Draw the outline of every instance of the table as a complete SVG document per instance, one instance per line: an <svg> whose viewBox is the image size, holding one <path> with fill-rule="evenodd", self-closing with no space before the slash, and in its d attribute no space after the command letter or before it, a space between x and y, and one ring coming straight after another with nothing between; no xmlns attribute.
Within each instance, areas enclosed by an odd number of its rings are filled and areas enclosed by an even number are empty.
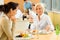
<svg viewBox="0 0 60 40"><path fill-rule="evenodd" d="M40 36L35 35L35 38L29 40L60 40L60 35L56 35L55 32L52 32L52 33L44 35L38 35ZM37 37L38 37L38 38L37 39Z"/></svg>
<svg viewBox="0 0 60 40"><path fill-rule="evenodd" d="M56 35L55 32L55 31L51 33L46 35L40 35L39 33L38 37L36 33L36 35L33 36L35 37L29 40L60 40L60 35ZM17 29L16 27L16 31L15 34L20 34L18 33L23 32L19 30L22 29L24 30L22 27L23 26L19 24L21 24L20 22L22 21L19 19L18 18L16 25ZM26 22L28 21L23 21ZM24 24L23 22L22 25L23 24ZM21 27L20 27L20 26L21 26Z"/></svg>
<svg viewBox="0 0 60 40"><path fill-rule="evenodd" d="M34 37L34 38L29 39L32 40L60 40L60 34L58 35L55 34L55 30L54 32L47 34L37 34L39 35L35 34Z"/></svg>

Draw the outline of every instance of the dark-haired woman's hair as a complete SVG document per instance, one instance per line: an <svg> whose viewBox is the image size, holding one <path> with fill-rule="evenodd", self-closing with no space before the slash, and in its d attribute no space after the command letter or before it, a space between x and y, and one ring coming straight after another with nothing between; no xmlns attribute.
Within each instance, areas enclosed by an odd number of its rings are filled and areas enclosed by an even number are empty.
<svg viewBox="0 0 60 40"><path fill-rule="evenodd" d="M4 5L0 5L0 11L1 13L4 9Z"/></svg>
<svg viewBox="0 0 60 40"><path fill-rule="evenodd" d="M19 3L10 2L6 4L4 4L4 8L3 12L6 14L11 10L9 9L15 10L17 8L18 4Z"/></svg>
<svg viewBox="0 0 60 40"><path fill-rule="evenodd" d="M32 6L35 6L34 2L33 4L32 2Z"/></svg>
<svg viewBox="0 0 60 40"><path fill-rule="evenodd" d="M23 0L25 1L27 0Z"/></svg>

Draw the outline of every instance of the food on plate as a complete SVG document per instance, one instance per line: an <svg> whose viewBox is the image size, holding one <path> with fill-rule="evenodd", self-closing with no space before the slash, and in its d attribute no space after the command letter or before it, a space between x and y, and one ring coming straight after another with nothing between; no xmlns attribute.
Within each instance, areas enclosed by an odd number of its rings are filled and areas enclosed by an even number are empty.
<svg viewBox="0 0 60 40"><path fill-rule="evenodd" d="M23 38L29 37L29 35L25 33L22 33L19 35L15 37L25 37Z"/></svg>

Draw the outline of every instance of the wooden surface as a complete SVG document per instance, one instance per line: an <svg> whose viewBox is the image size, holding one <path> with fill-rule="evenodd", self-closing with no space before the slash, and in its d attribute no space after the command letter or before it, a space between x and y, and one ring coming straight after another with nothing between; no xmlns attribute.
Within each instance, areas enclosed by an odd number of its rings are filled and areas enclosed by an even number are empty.
<svg viewBox="0 0 60 40"><path fill-rule="evenodd" d="M37 36L37 34L34 39L29 39L32 40L60 40L60 35L56 35L55 33L50 33L52 34L45 35L41 35Z"/></svg>
<svg viewBox="0 0 60 40"><path fill-rule="evenodd" d="M43 35L38 34L37 36L37 34L35 35L33 36L35 37L29 40L60 40L60 34L57 36L55 32L55 31L49 34ZM21 21L20 18L17 22L16 26L16 30L15 34L20 34L20 32L23 32L19 30L21 29L20 28L24 30L20 24L21 24L20 21ZM26 22L25 20L24 22ZM22 22L22 24L23 24L23 23Z"/></svg>
<svg viewBox="0 0 60 40"><path fill-rule="evenodd" d="M60 40L60 34L58 35L55 34L55 32L53 32L49 34L43 34L45 35L40 34L36 35L38 34L34 35L34 37L29 40Z"/></svg>

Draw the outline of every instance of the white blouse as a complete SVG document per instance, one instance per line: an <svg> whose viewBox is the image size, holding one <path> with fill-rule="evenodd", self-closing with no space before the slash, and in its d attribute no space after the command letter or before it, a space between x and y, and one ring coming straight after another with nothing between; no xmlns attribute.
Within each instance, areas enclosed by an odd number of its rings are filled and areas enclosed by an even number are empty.
<svg viewBox="0 0 60 40"><path fill-rule="evenodd" d="M48 25L50 25L50 30L54 30L54 27L51 20L49 16L45 14L42 14L40 17L40 21L39 21L37 16L35 17L34 22L35 27L33 27L38 29L38 30L42 30ZM34 28L32 27L31 27L32 30Z"/></svg>

